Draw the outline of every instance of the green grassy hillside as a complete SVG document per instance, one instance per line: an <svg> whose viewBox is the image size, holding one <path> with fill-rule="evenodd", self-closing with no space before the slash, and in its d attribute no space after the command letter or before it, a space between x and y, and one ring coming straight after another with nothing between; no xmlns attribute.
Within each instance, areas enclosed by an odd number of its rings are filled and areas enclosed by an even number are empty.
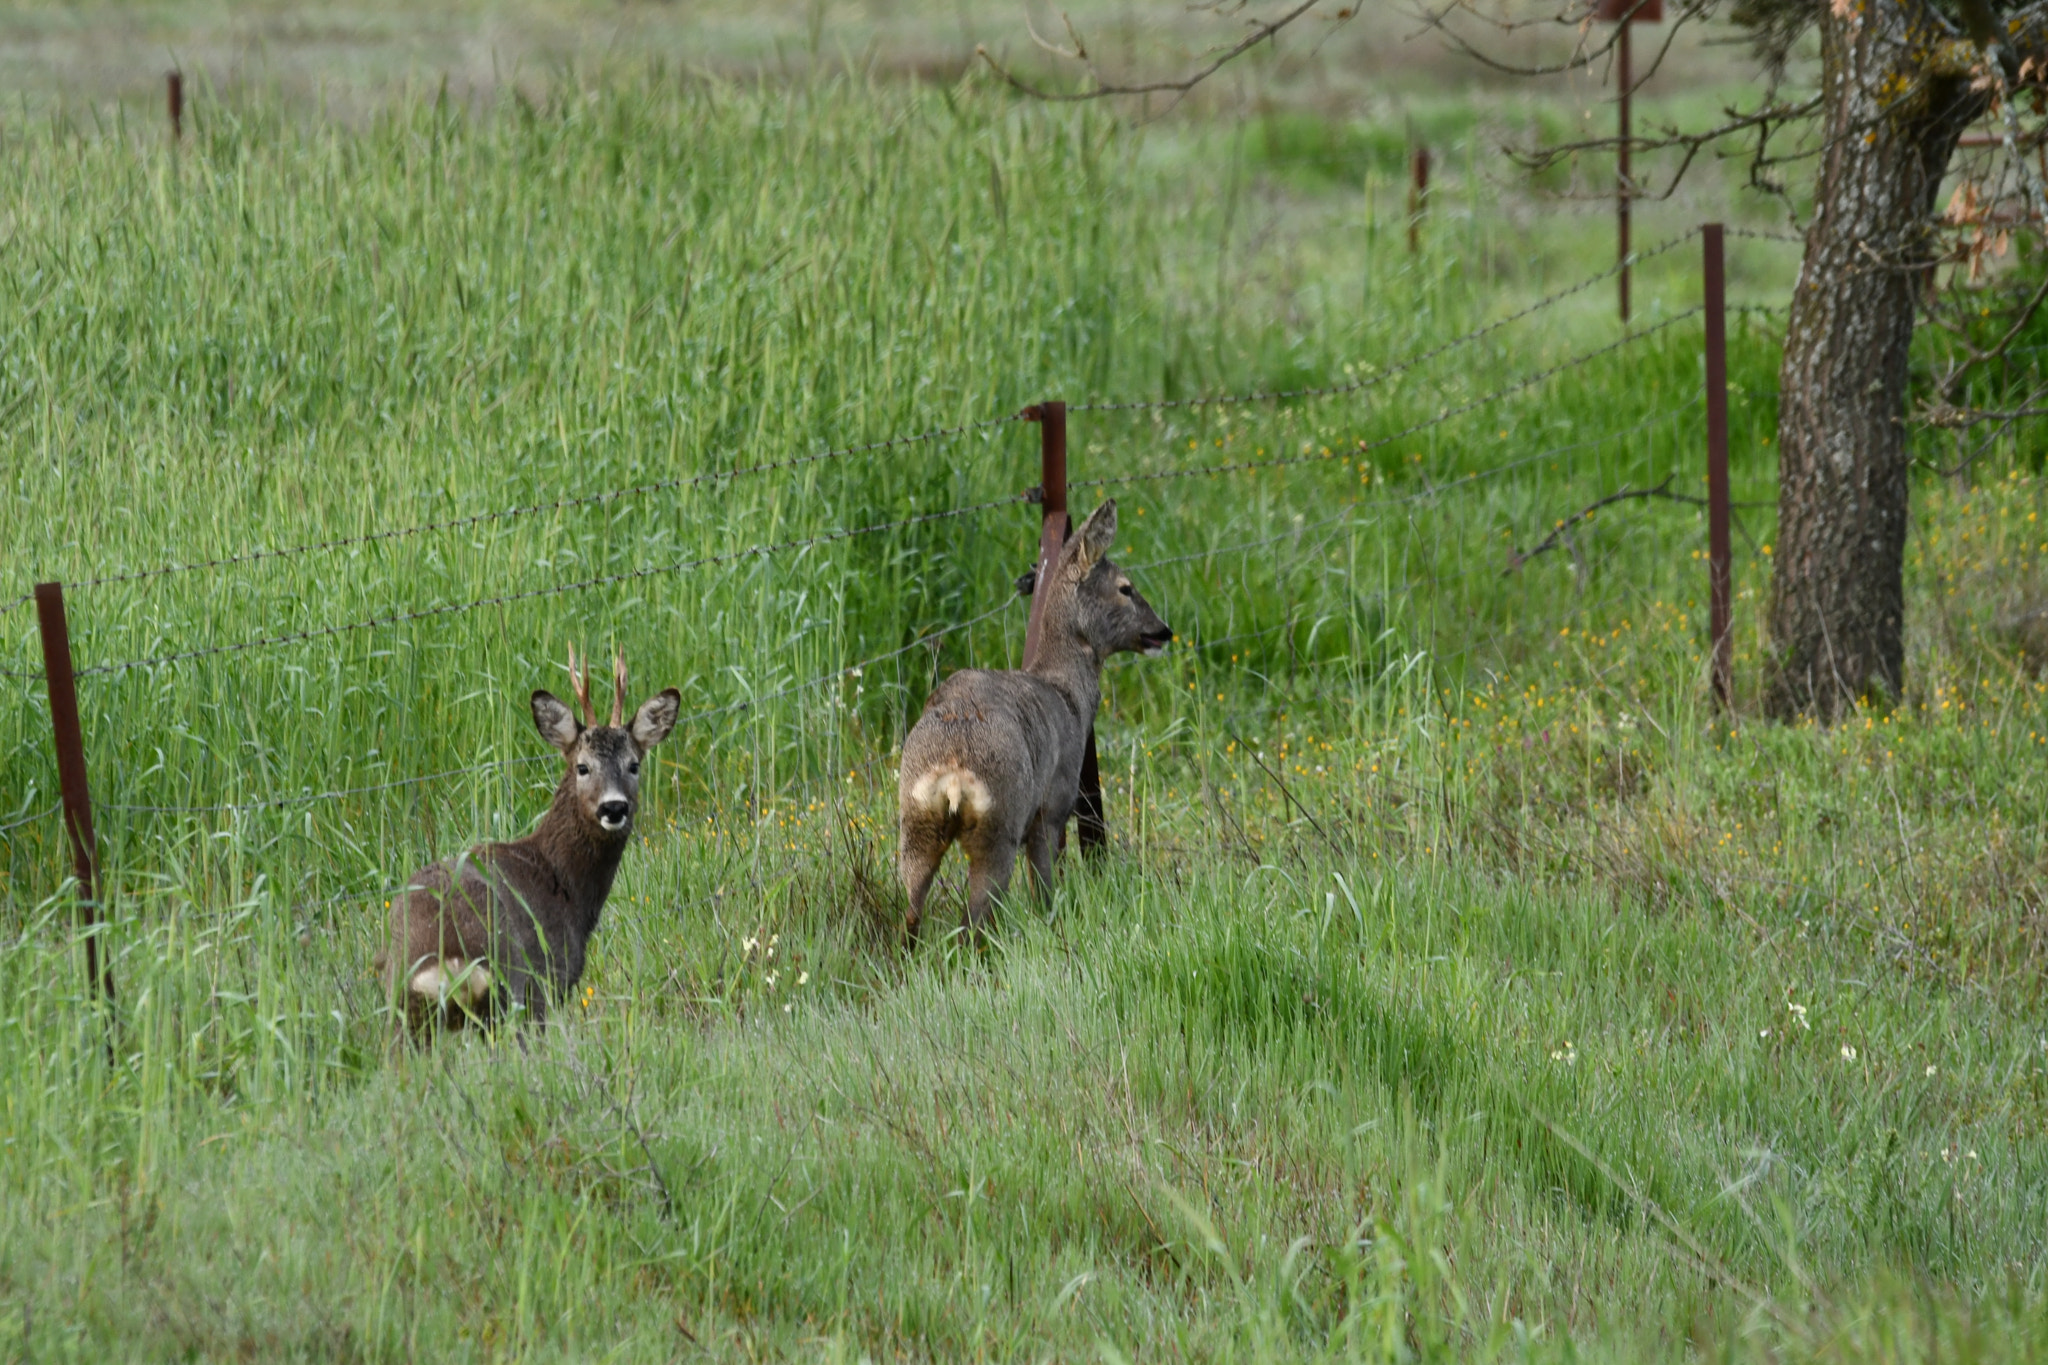
<svg viewBox="0 0 2048 1365"><path fill-rule="evenodd" d="M911 90L838 80L770 92L657 72L469 110L425 97L340 128L257 98L203 106L181 152L134 128L49 119L5 140L0 262L0 589L66 581L120 999L107 1020L85 992L31 605L0 612L0 762L10 793L0 848L0 1344L22 1359L1159 1358L2027 1359L2048 1334L2048 1029L2042 763L2048 703L2007 620L2040 589L2048 543L2032 447L1998 448L1975 478L1916 487L1909 693L1827 732L1752 719L1772 533L1775 340L1767 309L1731 324L1738 546L1738 707L1706 705L1703 510L1665 497L1614 504L1516 567L1579 508L1623 488L1695 495L1704 483L1696 243L1640 266L1633 335L1603 281L1407 366L1604 268L1605 222L1503 212L1478 172L1449 179L1415 253L1369 126L1295 156L1282 128L1136 130L963 87ZM1025 617L1009 586L1035 544L1036 428L1004 419L1032 400L1145 400L1336 385L1333 397L1073 413L1075 502L1120 498L1123 561L1182 636L1170 658L1112 664L1100 734L1114 850L1100 869L1070 857L1053 911L1014 906L990 951L897 942L891 750L937 675L1016 658ZM389 890L422 861L531 826L556 775L523 698L560 682L564 644L625 647L638 689L685 693L580 996L545 1035L482 1037L392 1058L368 966ZM1796 247L1733 241L1737 293L1762 306L1781 296Z"/></svg>

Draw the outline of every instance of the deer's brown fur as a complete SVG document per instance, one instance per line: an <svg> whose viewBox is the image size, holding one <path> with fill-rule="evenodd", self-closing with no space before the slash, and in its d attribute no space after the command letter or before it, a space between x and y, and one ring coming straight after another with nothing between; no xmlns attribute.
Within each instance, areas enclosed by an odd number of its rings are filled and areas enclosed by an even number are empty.
<svg viewBox="0 0 2048 1365"><path fill-rule="evenodd" d="M969 862L968 926L980 933L1008 884L1019 848L1026 851L1040 899L1051 896L1053 854L1076 800L1085 744L1099 705L1099 673L1107 656L1121 651L1164 652L1173 632L1106 555L1116 536L1116 504L1106 500L1069 540L1033 590L1042 595L1039 649L1020 671L957 671L935 689L905 743L899 774L899 872L909 896L908 931L916 935L937 869L948 847L958 841Z"/></svg>
<svg viewBox="0 0 2048 1365"><path fill-rule="evenodd" d="M547 691L535 691L529 699L536 726L564 755L565 771L546 814L534 832L523 839L483 844L417 871L391 903L388 944L376 961L406 1030L416 1033L435 1023L454 1025L513 1012L543 1023L551 1002L565 1000L584 972L586 954L630 836L639 798L639 767L647 751L669 733L679 714L680 694L670 687L642 704L628 724L621 724L626 672L622 655L615 655L611 724L595 726L586 673L578 670L572 647L569 670L582 718Z"/></svg>

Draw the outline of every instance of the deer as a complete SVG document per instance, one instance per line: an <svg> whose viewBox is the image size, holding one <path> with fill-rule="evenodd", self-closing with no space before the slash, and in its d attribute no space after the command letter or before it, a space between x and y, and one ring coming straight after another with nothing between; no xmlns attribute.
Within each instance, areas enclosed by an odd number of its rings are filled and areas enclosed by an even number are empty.
<svg viewBox="0 0 2048 1365"><path fill-rule="evenodd" d="M581 670L571 643L568 669L581 716L545 689L530 694L531 715L541 736L561 752L566 767L540 824L523 839L482 844L417 871L391 903L388 944L374 962L399 1015L394 1036L417 1038L436 1027L522 1016L544 1029L550 1002L567 1000L585 970L586 954L632 833L644 757L675 727L681 694L671 687L644 702L627 722L622 715L628 677L623 652L615 650L610 724L597 726L590 698L587 655Z"/></svg>
<svg viewBox="0 0 2048 1365"><path fill-rule="evenodd" d="M899 771L899 874L908 895L906 937L916 941L932 884L946 851L957 842L968 860L969 896L965 919L970 936L979 943L991 921L995 904L1006 896L1019 848L1026 852L1035 893L1042 905L1050 905L1054 854L1076 802L1084 751L1100 702L1100 673L1107 657L1123 651L1163 655L1174 633L1107 555L1116 535L1116 504L1106 499L1048 564L1019 582L1020 589L1041 595L1039 647L1020 670L959 670L934 689L904 743Z"/></svg>

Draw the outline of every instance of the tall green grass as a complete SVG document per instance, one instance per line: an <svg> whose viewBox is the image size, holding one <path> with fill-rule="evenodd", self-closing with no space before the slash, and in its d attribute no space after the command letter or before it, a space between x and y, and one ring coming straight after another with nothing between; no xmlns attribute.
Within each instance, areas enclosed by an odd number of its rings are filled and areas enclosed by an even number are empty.
<svg viewBox="0 0 2048 1365"><path fill-rule="evenodd" d="M892 745L944 670L1015 660L1025 609L1003 604L1036 539L1025 504L582 591L81 678L119 1007L105 1019L85 992L57 821L6 830L0 979L0 1340L19 1355L364 1358L968 1357L2021 1359L2041 1348L2045 1047L2040 759L2048 713L2007 622L2042 579L2041 495L2019 450L1982 487L1917 489L1912 691L1834 731L1770 727L1706 708L1701 509L1661 499L1610 508L1519 569L1510 560L1605 492L1700 487L1698 323L1647 329L1696 301L1689 248L1642 268L1640 340L1472 413L1390 437L1620 335L1597 288L1393 379L1387 369L1605 264L1570 225L1525 231L1453 179L1420 252L1341 157L1315 195L1264 177L1255 140L1170 143L977 93L832 84L767 93L655 74L476 112L406 99L358 131L210 101L183 153L57 123L10 141L0 291L0 435L13 479L0 582L64 578L80 666L143 659L646 569L1007 496L1036 482L1035 431L1022 424L406 538L114 583L84 581L662 482L1009 414L1035 398L1158 397L1375 379L1340 399L1073 415L1073 477L1122 482L1120 554L1183 637L1170 661L1113 664L1100 736L1115 851L1099 870L1070 859L1051 913L1015 906L990 953L895 942ZM639 691L679 684L694 720L664 750L582 994L545 1036L472 1038L393 1058L368 969L387 890L422 860L529 827L554 776L524 710L570 641L625 645ZM1769 501L1775 352L1767 315L1733 328L1738 500ZM52 800L40 682L10 676L0 751L22 817ZM1748 508L1738 581L1740 687L1757 684L1771 518ZM0 668L35 669L33 609L13 607ZM1784 267L1755 243L1736 262L1760 296ZM501 762L499 766L326 800L292 799Z"/></svg>

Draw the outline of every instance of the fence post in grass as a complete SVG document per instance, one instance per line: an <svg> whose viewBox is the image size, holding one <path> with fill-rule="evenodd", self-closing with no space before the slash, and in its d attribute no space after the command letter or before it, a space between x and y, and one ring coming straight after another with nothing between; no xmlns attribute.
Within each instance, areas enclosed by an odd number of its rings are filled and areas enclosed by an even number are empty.
<svg viewBox="0 0 2048 1365"><path fill-rule="evenodd" d="M1618 88L1617 196L1617 259L1621 264L1618 276L1619 314L1624 325L1631 319L1630 270L1627 262L1630 251L1632 178L1631 169L1631 105L1633 81L1631 65L1631 33L1634 23L1662 21L1662 0L1601 0L1595 13L1598 20L1619 24L1615 42L1615 60Z"/></svg>
<svg viewBox="0 0 2048 1365"><path fill-rule="evenodd" d="M96 891L96 846L64 601L60 582L39 583L34 589L44 660L44 668L57 756L61 802L79 888L81 915L87 929L86 958L89 988L97 992L103 1003L112 1004L114 991L110 964L102 965L98 929L101 922Z"/></svg>
<svg viewBox="0 0 2048 1365"><path fill-rule="evenodd" d="M182 73L176 69L167 73L167 107L171 130L173 145L181 142L183 108Z"/></svg>
<svg viewBox="0 0 2048 1365"><path fill-rule="evenodd" d="M1025 410L1026 419L1038 422L1041 429L1041 537L1023 659L1026 667L1036 660L1042 641L1042 614L1047 595L1039 590L1071 529L1067 500L1066 406L1060 401L1046 401ZM1075 810L1079 842L1084 853L1098 857L1108 846L1094 731L1091 725L1086 739Z"/></svg>
<svg viewBox="0 0 2048 1365"><path fill-rule="evenodd" d="M1430 168L1430 153L1427 145L1417 145L1411 153L1411 182L1408 205L1409 213L1408 244L1411 254L1419 252L1421 221L1427 205Z"/></svg>
<svg viewBox="0 0 2048 1365"><path fill-rule="evenodd" d="M1712 650L1712 686L1715 700L1725 708L1732 701L1732 664L1730 510L1726 350L1724 244L1721 223L1703 225L1706 416L1707 433L1710 599L1710 634Z"/></svg>

